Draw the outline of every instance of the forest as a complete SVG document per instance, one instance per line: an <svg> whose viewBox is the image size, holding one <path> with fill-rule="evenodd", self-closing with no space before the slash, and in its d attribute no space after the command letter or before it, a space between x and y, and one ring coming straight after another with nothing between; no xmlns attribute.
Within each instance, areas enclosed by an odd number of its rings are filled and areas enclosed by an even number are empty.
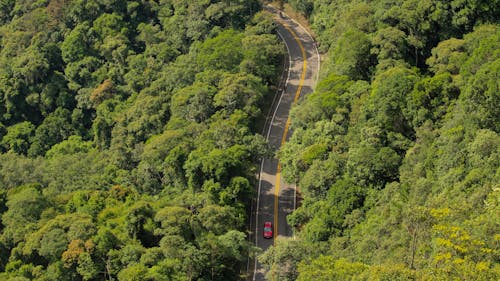
<svg viewBox="0 0 500 281"><path fill-rule="evenodd" d="M500 2L496 0L330 0L291 0L284 6L299 12L307 20L318 41L323 57L320 82L314 91L291 110L293 137L278 153L287 182L297 184L302 196L301 206L287 219L295 233L295 239L282 239L259 257L268 269L268 280L328 281L339 280L500 280L500 270Z"/></svg>
<svg viewBox="0 0 500 281"><path fill-rule="evenodd" d="M263 137L258 134L265 102L273 93L285 51L275 32L276 26L269 15L261 12L261 3L253 0L211 1L148 0L134 1L107 0L0 0L0 280L12 281L33 280L131 280L239 280L248 255L255 250L248 241L246 231L250 203L254 193L256 160L270 153Z"/></svg>
<svg viewBox="0 0 500 281"><path fill-rule="evenodd" d="M0 281L99 280L139 281L242 280L248 256L258 252L247 239L247 228L258 160L273 155L260 131L265 110L274 95L286 50L276 35L277 28L258 0L0 0ZM290 0L281 2L287 12L300 14L309 22L322 54L321 78L314 93L302 99L292 110L292 138L278 153L286 181L297 184L301 197L300 207L287 218L295 233L295 239L280 239L258 258L268 268L268 279L281 281L378 280L500 280L500 0Z"/></svg>

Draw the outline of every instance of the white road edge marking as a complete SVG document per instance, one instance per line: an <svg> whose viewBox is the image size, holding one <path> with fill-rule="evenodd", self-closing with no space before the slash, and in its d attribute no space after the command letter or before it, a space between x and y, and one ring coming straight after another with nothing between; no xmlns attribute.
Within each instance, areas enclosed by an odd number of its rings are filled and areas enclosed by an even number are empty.
<svg viewBox="0 0 500 281"><path fill-rule="evenodd" d="M282 34L277 30L277 33L278 35L285 44L289 57L289 66L287 78L281 95L279 100L275 108L271 121L269 126L268 131L266 138L266 140L269 140L271 130L272 126L273 123L278 110L279 106L281 103L283 95L285 92L286 91L290 76L291 65L292 61L291 60L291 56L289 47L284 38Z"/></svg>
<svg viewBox="0 0 500 281"><path fill-rule="evenodd" d="M283 95L289 81L290 75L291 66L292 64L290 51L289 47L282 34L277 30L278 35L284 43L286 47L289 57L289 64L287 78L285 83L283 89L282 93L273 113L273 114L268 130L266 137L266 140L269 140L271 129L278 109L281 103ZM260 194L262 183L262 175L264 163L264 159L262 159L261 164L259 175L258 193L257 198L257 203L255 217L256 215L255 236L255 246L258 246L258 228L259 226L258 221L258 217L260 205ZM253 275L253 281L255 281L257 268L257 258L255 258L254 270Z"/></svg>
<svg viewBox="0 0 500 281"><path fill-rule="evenodd" d="M318 48L316 42L312 36L307 30L307 29L294 19L287 14L283 12L281 12L285 15L300 27L311 40L315 49L317 58L317 67L315 79L313 87L314 89L317 84L319 79L319 73L321 66L321 60ZM295 212L296 208L296 200L297 188L295 183L294 188L294 196L293 209ZM267 5L273 8L275 8L270 5ZM288 50L288 45L287 48ZM294 237L295 239L295 234Z"/></svg>
<svg viewBox="0 0 500 281"><path fill-rule="evenodd" d="M286 81L284 85L284 88L280 96L280 98L275 108L268 130L266 137L266 140L269 140L271 130L278 108L281 103L284 92L289 81L291 66L291 56L289 47L282 34L277 29L277 34L285 44L289 57L289 69ZM319 79L319 73L321 64L321 60L317 46L316 42L308 31L298 22L294 19L290 17L285 13L284 14L300 27L311 40L315 49L317 58L317 69L314 81L314 88L317 84ZM255 239L255 243L256 247L258 243L258 217L260 205L260 194L262 183L262 175L264 163L264 159L262 159L260 168L258 190L256 212ZM297 192L296 185L294 185L294 201L293 205L295 211L296 207L296 194ZM255 262L253 276L253 280L255 281L257 268L257 260L255 257Z"/></svg>
<svg viewBox="0 0 500 281"><path fill-rule="evenodd" d="M311 41L313 44L316 52L317 58L318 67L317 68L315 80L315 85L314 85L315 87L317 83L319 78L319 74L321 63L319 52L316 42L312 36L307 30L307 29L294 19L289 16L285 13L283 12L284 14L294 22L310 37Z"/></svg>
<svg viewBox="0 0 500 281"><path fill-rule="evenodd" d="M273 98L273 100L269 109L266 115L266 120L262 129L261 135L264 136L265 132L266 126L268 123L267 119L268 119L275 104L277 97L279 96L281 97L283 93L282 89L278 88ZM263 168L263 165L264 159L261 159L261 163L258 178L259 185L258 186L258 194L257 199L258 201L259 200L261 187L261 176ZM284 74L289 72L285 69L288 61L284 60L282 73L280 77L280 80L279 84L281 87L284 76ZM250 256L248 256L247 261L247 267L246 272L248 273L249 272L250 262ZM257 200L257 208L256 208L255 212L256 218L258 214L258 212L259 203ZM254 204L252 204L251 209L251 214L253 214L254 210ZM251 216L250 214L249 226L251 226ZM257 235L255 238L255 245L257 245ZM288 81L289 73L286 80L287 81ZM285 45L288 50L288 46ZM269 123L270 127L272 123ZM256 221L256 227L257 225L257 219ZM256 233L257 231L257 226L256 228ZM281 35L279 35L280 37L281 39ZM285 84L286 86L286 81Z"/></svg>

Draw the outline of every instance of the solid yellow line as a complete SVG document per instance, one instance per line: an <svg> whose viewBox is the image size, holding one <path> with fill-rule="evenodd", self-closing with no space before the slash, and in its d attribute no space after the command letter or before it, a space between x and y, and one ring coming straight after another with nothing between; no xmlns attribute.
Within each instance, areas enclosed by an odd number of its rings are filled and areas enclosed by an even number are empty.
<svg viewBox="0 0 500 281"><path fill-rule="evenodd" d="M294 98L293 105L295 105L299 99L305 78L307 69L307 64L305 48L296 34L290 27L285 24L286 23L281 22L282 26L289 31L294 38L298 45L301 51L303 62L302 72L298 87ZM276 177L275 191L274 210L274 224L275 228L273 240L273 244L274 244L278 235L278 202L281 180L281 166L279 162L278 163ZM290 117L288 117L285 126L281 141L280 147L285 143L289 129L291 121Z"/></svg>

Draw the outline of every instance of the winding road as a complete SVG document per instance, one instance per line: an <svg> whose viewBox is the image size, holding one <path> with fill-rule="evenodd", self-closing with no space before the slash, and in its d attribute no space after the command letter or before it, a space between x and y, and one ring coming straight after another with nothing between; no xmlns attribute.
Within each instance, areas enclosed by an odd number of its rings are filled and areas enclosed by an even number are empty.
<svg viewBox="0 0 500 281"><path fill-rule="evenodd" d="M287 141L291 134L289 113L292 105L296 103L300 97L312 92L317 80L320 61L316 45L310 34L298 23L271 6L267 6L266 10L273 14L278 27L278 34L285 44L288 52L287 69L283 76L285 80L281 89L277 102L273 103L264 131L264 135L272 147L276 151ZM281 167L277 158L262 160L260 168L258 187L258 193L251 217L251 223L250 228L252 232L251 238L256 246L264 250L273 245L278 236L292 237L292 228L287 224L286 217L296 208L296 190L294 185L285 184L281 176ZM255 259L249 266L250 280L259 281L264 280L265 271ZM263 226L266 221L272 222L274 227L274 239L263 239Z"/></svg>

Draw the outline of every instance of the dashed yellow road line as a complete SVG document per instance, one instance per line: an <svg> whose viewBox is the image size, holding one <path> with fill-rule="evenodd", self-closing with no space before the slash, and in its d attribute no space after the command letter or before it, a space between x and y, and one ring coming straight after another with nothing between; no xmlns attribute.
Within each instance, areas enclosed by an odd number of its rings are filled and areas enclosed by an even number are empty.
<svg viewBox="0 0 500 281"><path fill-rule="evenodd" d="M294 31L285 23L279 20L280 24L293 36L299 47L301 51L303 61L302 72L298 87L294 97L293 105L295 105L299 99L300 95L305 79L307 68L307 59L305 49L302 43ZM273 240L274 244L278 235L278 208L279 200L278 202L281 180L281 165L278 160L277 172L276 175L274 209L274 224L275 228ZM285 143L288 133L291 121L290 116L288 116L285 126L281 141L280 147Z"/></svg>

